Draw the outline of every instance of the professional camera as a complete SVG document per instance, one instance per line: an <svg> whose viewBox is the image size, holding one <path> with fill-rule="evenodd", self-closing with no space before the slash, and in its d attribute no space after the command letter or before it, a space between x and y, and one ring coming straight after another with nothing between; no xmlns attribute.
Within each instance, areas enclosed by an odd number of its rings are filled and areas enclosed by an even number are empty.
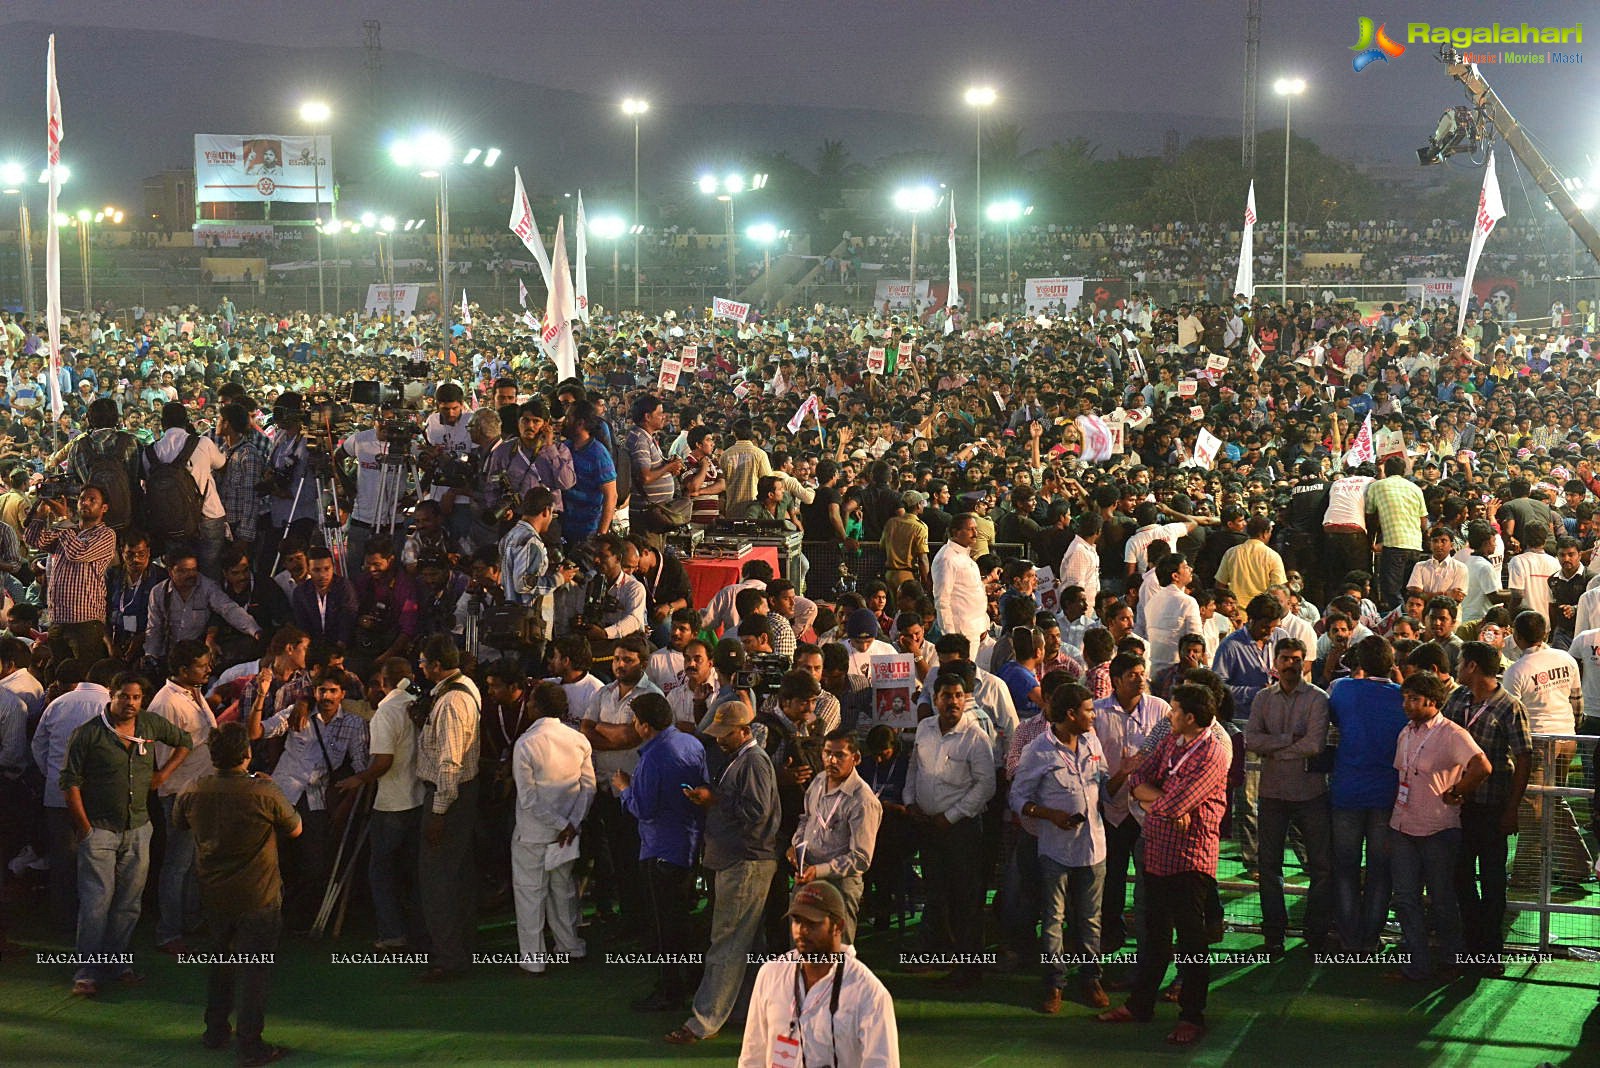
<svg viewBox="0 0 1600 1068"><path fill-rule="evenodd" d="M589 625L606 626L604 620L621 610L621 604L611 592L605 577L592 569L592 565L587 577L585 602L581 611L574 619L573 628L581 628Z"/></svg>
<svg viewBox="0 0 1600 1068"><path fill-rule="evenodd" d="M456 455L439 446L429 446L421 450L418 459L422 479L431 487L443 487L453 489L466 489L476 487L479 475L475 457Z"/></svg>
<svg viewBox="0 0 1600 1068"><path fill-rule="evenodd" d="M519 515L521 506L521 494L511 488L508 476L502 472L488 481L489 496L497 498L497 503L485 507L482 512L482 520L487 525L493 527L514 523Z"/></svg>
<svg viewBox="0 0 1600 1068"><path fill-rule="evenodd" d="M37 487L36 496L40 499L57 499L74 500L81 493L84 484L70 473L56 473L44 477Z"/></svg>
<svg viewBox="0 0 1600 1068"><path fill-rule="evenodd" d="M735 689L751 691L759 703L766 696L776 694L781 686L785 675L791 668L790 659L778 653L758 653L748 657L744 669L735 673Z"/></svg>
<svg viewBox="0 0 1600 1068"><path fill-rule="evenodd" d="M385 419L377 425L377 435L380 440L386 442L392 450L407 451L422 433L422 427L413 421L402 418Z"/></svg>

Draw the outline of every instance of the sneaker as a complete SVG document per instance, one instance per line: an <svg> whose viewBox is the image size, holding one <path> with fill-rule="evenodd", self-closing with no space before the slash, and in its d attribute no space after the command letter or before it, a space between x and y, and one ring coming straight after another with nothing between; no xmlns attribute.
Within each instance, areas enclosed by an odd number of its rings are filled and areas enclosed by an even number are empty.
<svg viewBox="0 0 1600 1068"><path fill-rule="evenodd" d="M19 853L11 859L7 867L13 877L18 877L32 864L39 859L30 844L25 845Z"/></svg>

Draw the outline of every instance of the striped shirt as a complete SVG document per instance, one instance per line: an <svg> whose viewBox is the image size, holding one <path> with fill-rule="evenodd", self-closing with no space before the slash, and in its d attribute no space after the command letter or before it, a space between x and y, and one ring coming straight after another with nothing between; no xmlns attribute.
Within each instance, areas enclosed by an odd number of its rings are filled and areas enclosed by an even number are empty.
<svg viewBox="0 0 1600 1068"><path fill-rule="evenodd" d="M99 522L82 528L67 526L45 528L45 518L41 513L29 521L24 530L24 541L32 548L50 553L47 598L51 626L104 621L107 602L105 575L116 554L116 533L109 527Z"/></svg>
<svg viewBox="0 0 1600 1068"><path fill-rule="evenodd" d="M222 446L227 463L216 483L232 537L237 540L252 541L256 538L257 517L263 512L263 496L257 488L264 476L269 463L270 443L262 432L252 429L233 447Z"/></svg>
<svg viewBox="0 0 1600 1068"><path fill-rule="evenodd" d="M418 741L417 777L435 787L431 813L442 815L447 812L457 799L461 783L472 780L476 776L480 760L479 715L482 704L475 685L465 674L458 672L433 687L430 692L435 699L431 714L421 730Z"/></svg>

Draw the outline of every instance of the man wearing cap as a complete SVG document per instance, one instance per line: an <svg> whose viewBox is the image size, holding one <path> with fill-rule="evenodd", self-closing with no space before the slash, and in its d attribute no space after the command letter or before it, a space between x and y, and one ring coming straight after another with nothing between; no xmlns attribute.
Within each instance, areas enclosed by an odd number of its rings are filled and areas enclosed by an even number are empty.
<svg viewBox="0 0 1600 1068"><path fill-rule="evenodd" d="M884 579L891 591L897 590L904 581L915 578L927 586L930 581L929 555L928 544L930 531L919 515L929 499L925 494L912 490L902 494L903 509L886 521L880 543L885 556Z"/></svg>
<svg viewBox="0 0 1600 1068"><path fill-rule="evenodd" d="M862 755L854 732L837 728L825 736L821 751L824 774L811 780L806 789L803 808L789 848L789 861L794 865L797 883L803 885L819 878L838 885L848 907L844 942L853 943L866 870L871 867L883 804L856 771Z"/></svg>
<svg viewBox="0 0 1600 1068"><path fill-rule="evenodd" d="M757 935L776 865L780 805L774 768L769 757L753 737L754 710L742 701L728 701L717 707L705 732L730 759L715 783L686 790L686 796L706 813L703 866L715 875L710 947L705 955L705 970L693 1001L691 1019L664 1037L669 1044L687 1045L716 1035L732 1012L745 976L748 953Z"/></svg>
<svg viewBox="0 0 1600 1068"><path fill-rule="evenodd" d="M958 633L966 635L975 653L991 634L987 592L972 552L977 535L976 516L965 512L952 520L948 542L939 550L932 563L931 580L938 624L943 634Z"/></svg>
<svg viewBox="0 0 1600 1068"><path fill-rule="evenodd" d="M932 947L944 952L978 953L982 943L983 873L973 859L983 856L982 815L996 792L994 749L969 709L970 691L966 673L943 669L933 685L935 715L918 723L905 788L910 813L917 823L927 884L928 909L926 918ZM975 963L958 967L954 981L960 987L974 986L982 977Z"/></svg>
<svg viewBox="0 0 1600 1068"><path fill-rule="evenodd" d="M899 652L894 646L880 638L880 628L877 618L870 609L863 608L852 611L846 620L845 634L848 644L851 675L869 675L871 659L876 656L894 656Z"/></svg>
<svg viewBox="0 0 1600 1068"><path fill-rule="evenodd" d="M739 1068L769 1068L775 1066L829 1065L833 1068L899 1068L898 1034L893 1000L884 986L842 940L847 917L843 898L831 883L815 880L796 889L788 913L794 950L762 965L755 981L738 1064Z"/></svg>

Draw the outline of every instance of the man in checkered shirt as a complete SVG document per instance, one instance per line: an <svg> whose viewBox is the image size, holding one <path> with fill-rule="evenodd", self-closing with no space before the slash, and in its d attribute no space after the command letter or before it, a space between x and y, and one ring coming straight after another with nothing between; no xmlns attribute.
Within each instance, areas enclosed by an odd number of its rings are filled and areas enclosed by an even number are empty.
<svg viewBox="0 0 1600 1068"><path fill-rule="evenodd" d="M40 499L24 527L23 539L30 548L49 552L47 596L50 644L57 659L72 657L88 662L103 658L109 652L105 622L107 606L105 575L116 554L116 533L103 521L109 507L105 495L98 487L90 485L81 490L78 502L79 524L75 527L67 523L71 507L64 498Z"/></svg>

